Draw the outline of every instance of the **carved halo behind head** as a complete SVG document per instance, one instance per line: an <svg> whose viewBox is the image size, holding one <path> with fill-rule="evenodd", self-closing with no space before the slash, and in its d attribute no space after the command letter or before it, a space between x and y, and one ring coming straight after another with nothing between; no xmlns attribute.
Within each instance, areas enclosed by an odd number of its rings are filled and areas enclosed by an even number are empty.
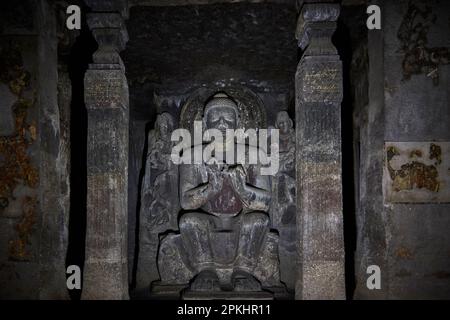
<svg viewBox="0 0 450 320"><path fill-rule="evenodd" d="M205 102L206 101L210 102L216 93L223 93L234 102L238 112L238 128L247 129L251 128L255 129L267 127L266 120L266 110L262 101L259 96L246 87L238 86L240 87L228 87L224 89L212 87L205 87L195 90L190 96L184 104L180 112L180 127L188 129L192 131L194 121L202 121L206 111Z"/></svg>

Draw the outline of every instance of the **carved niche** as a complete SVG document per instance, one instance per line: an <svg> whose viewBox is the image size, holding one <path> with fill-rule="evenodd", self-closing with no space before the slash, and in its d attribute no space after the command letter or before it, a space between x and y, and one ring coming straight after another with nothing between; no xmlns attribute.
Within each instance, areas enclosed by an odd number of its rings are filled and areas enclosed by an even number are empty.
<svg viewBox="0 0 450 320"><path fill-rule="evenodd" d="M286 288L294 290L296 263L295 230L295 137L292 122L286 112L279 112L274 126L280 130L280 169L275 176L260 175L260 164L211 163L174 165L170 158L171 149L170 134L164 134L165 130L176 128L169 113L159 115L154 130L149 133L147 157L141 195L138 271L138 283L151 286L151 293L153 297L214 298L234 298L238 297L265 298L281 297L287 294ZM207 128L228 129L256 129L267 128L266 109L257 95L245 88L227 88L225 93L213 88L201 88L193 93L181 109L179 127L193 130L193 121L201 121ZM258 146L245 144L247 151ZM232 147L237 149L237 142L233 141ZM222 152L227 148L224 143L224 148L215 152Z"/></svg>

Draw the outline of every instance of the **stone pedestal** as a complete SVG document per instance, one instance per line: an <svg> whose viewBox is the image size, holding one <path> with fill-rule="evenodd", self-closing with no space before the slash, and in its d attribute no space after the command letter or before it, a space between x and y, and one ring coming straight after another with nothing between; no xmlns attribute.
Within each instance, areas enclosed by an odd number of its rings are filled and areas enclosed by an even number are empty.
<svg viewBox="0 0 450 320"><path fill-rule="evenodd" d="M331 42L331 37L335 30L340 9L339 5L323 3L305 3L302 8L298 22L297 36L300 47L304 53L298 65L296 75L296 142L297 220L299 239L298 245L300 256L300 270L296 285L296 299L345 299L345 283L342 196L341 157L341 112L342 90L342 65L336 50Z"/></svg>
<svg viewBox="0 0 450 320"><path fill-rule="evenodd" d="M87 219L86 252L82 295L82 299L128 299L127 228L128 151L129 117L129 98L127 81L123 65L119 53L124 47L127 40L127 33L123 26L123 20L119 13L97 13L87 14L88 24L99 46L98 50L94 53L94 63L90 65L85 77L85 101L88 114L87 169Z"/></svg>

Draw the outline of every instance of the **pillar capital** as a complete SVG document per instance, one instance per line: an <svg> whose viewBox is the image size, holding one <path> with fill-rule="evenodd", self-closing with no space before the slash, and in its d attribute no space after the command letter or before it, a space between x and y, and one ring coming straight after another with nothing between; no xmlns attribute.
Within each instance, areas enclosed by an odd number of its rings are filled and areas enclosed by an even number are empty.
<svg viewBox="0 0 450 320"><path fill-rule="evenodd" d="M124 19L128 19L129 15L129 5L128 0L85 0L85 3L90 7L93 12L100 12L111 13L115 12L120 14Z"/></svg>
<svg viewBox="0 0 450 320"><path fill-rule="evenodd" d="M125 49L125 46L128 40L128 34L126 28L124 19L121 14L114 12L95 12L87 14L87 23L94 37L98 44L98 48L93 57L94 64L90 69L123 69L123 63L120 57L119 53Z"/></svg>
<svg viewBox="0 0 450 320"><path fill-rule="evenodd" d="M306 3L302 6L297 23L296 33L296 37L298 41L298 45L302 50L306 50L304 55L309 55L336 54L336 49L332 43L331 38L336 29L336 22L340 13L340 5L333 3Z"/></svg>

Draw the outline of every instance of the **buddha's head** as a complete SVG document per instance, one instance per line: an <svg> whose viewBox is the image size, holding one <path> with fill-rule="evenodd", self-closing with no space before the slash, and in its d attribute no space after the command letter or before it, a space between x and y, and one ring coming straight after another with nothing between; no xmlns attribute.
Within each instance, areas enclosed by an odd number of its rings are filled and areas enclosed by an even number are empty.
<svg viewBox="0 0 450 320"><path fill-rule="evenodd" d="M226 133L226 129L235 129L238 127L239 117L239 113L237 105L230 97L223 93L219 93L214 95L212 99L207 103L204 109L203 117L205 129L218 129L224 134Z"/></svg>

